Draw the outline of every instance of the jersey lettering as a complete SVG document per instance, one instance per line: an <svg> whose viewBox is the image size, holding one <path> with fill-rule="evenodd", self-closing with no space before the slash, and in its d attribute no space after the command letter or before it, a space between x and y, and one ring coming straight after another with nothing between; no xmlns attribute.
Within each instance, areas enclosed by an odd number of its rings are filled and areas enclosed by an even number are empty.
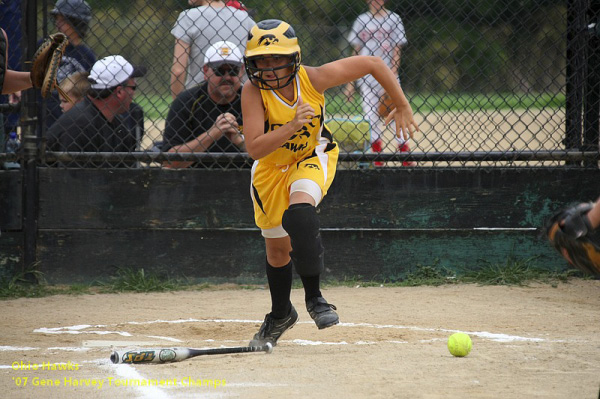
<svg viewBox="0 0 600 399"><path fill-rule="evenodd" d="M308 142L307 142L300 144L296 143L286 142L281 147L289 150L293 152L296 152L301 151L307 148L308 146Z"/></svg>
<svg viewBox="0 0 600 399"><path fill-rule="evenodd" d="M293 152L301 151L307 148L309 142L297 143L291 142L297 138L297 137L309 139L310 137L310 133L309 129L316 126L320 126L323 118L322 114L316 114L311 120L311 121L305 124L284 143L281 147L289 150ZM281 124L274 123L269 125L269 131L272 131L285 125Z"/></svg>

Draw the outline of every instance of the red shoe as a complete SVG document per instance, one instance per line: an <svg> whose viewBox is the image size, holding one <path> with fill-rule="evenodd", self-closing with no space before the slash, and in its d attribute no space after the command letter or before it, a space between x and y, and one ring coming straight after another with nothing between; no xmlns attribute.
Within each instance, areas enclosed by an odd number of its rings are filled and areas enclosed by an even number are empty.
<svg viewBox="0 0 600 399"><path fill-rule="evenodd" d="M409 146L407 142L402 143L404 144L400 144L398 150L402 153L410 152L410 150ZM412 161L404 161L403 164L403 166L416 166L416 162Z"/></svg>
<svg viewBox="0 0 600 399"><path fill-rule="evenodd" d="M377 139L377 140L371 143L371 150L375 153L381 153L383 149L382 143L380 139ZM384 163L380 161L376 161L372 163L375 165L373 166L379 167L384 166Z"/></svg>

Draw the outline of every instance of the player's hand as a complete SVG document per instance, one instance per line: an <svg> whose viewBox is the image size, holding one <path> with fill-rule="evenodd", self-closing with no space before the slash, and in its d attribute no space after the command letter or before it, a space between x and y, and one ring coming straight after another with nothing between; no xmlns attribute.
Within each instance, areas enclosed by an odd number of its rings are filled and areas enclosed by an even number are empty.
<svg viewBox="0 0 600 399"><path fill-rule="evenodd" d="M297 130L301 128L304 124L312 122L310 121L315 115L315 111L309 103L303 103L301 96L298 99L298 104L296 109L296 113L294 118L292 121L293 126L295 126Z"/></svg>
<svg viewBox="0 0 600 399"><path fill-rule="evenodd" d="M16 104L20 102L22 97L22 92L20 91L17 92L9 94L9 103L12 104Z"/></svg>
<svg viewBox="0 0 600 399"><path fill-rule="evenodd" d="M352 103L354 100L355 88L353 83L348 83L344 88L344 95L349 103Z"/></svg>
<svg viewBox="0 0 600 399"><path fill-rule="evenodd" d="M399 107L394 108L386 118L385 121L386 126L390 124L392 120L395 122L396 134L397 137L406 140L413 137L415 132L420 130L418 125L414 119L413 113L409 103L407 103Z"/></svg>
<svg viewBox="0 0 600 399"><path fill-rule="evenodd" d="M235 134L239 133L239 128L236 117L230 113L225 113L218 116L214 126L217 131L216 133L217 137L213 137L215 140L224 135L230 137Z"/></svg>

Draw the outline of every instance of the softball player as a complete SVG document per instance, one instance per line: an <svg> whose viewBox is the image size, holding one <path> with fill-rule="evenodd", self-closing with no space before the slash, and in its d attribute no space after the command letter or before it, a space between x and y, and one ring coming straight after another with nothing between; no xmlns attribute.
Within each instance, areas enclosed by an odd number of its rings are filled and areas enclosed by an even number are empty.
<svg viewBox="0 0 600 399"><path fill-rule="evenodd" d="M386 121L395 120L397 135L407 132L411 135L418 129L409 104L393 73L379 57L357 56L332 62L319 67L301 66L301 50L294 30L288 23L278 20L263 20L253 27L249 33L244 60L248 79L242 90L242 111L247 152L255 160L251 175L251 194L254 206L255 221L265 239L266 249L266 270L272 302L271 312L266 315L264 322L250 343L251 347L269 342L274 346L283 333L294 326L299 317L290 300L293 264L303 283L307 310L320 330L340 323L336 308L325 300L320 291L320 275L324 269L323 249L316 208L326 194L334 178L339 150L325 124L325 104L324 91L370 74L384 87L394 101L396 109L391 112Z"/></svg>

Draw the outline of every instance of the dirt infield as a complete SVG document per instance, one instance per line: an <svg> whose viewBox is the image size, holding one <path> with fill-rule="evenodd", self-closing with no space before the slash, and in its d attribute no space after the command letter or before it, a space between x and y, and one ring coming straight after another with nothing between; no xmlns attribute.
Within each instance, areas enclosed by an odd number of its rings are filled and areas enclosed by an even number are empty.
<svg viewBox="0 0 600 399"><path fill-rule="evenodd" d="M269 302L267 290L223 290L153 294L105 294L2 301L0 361L0 380L7 398L58 398L73 397L102 398L120 396L139 398L241 397L246 398L391 398L597 398L600 385L600 281L575 280L558 286L538 285L527 287L483 287L474 285L404 288L399 287L331 288L324 292L327 299L338 306L342 324L322 331L316 329L303 307L303 291L294 289L292 299L300 313L300 322L284 336L271 355L260 353L206 356L175 363L156 365L114 365L108 360L112 349L183 346L200 348L244 345L259 327ZM447 337L454 331L468 332L473 340L473 352L466 358L452 358L446 347Z"/></svg>
<svg viewBox="0 0 600 399"><path fill-rule="evenodd" d="M564 111L551 109L531 110L521 110L483 111L452 111L415 116L422 132L416 134L414 146L414 150L423 152L438 151L497 151L528 150L535 151L564 149L563 141L565 133L565 116Z"/></svg>

